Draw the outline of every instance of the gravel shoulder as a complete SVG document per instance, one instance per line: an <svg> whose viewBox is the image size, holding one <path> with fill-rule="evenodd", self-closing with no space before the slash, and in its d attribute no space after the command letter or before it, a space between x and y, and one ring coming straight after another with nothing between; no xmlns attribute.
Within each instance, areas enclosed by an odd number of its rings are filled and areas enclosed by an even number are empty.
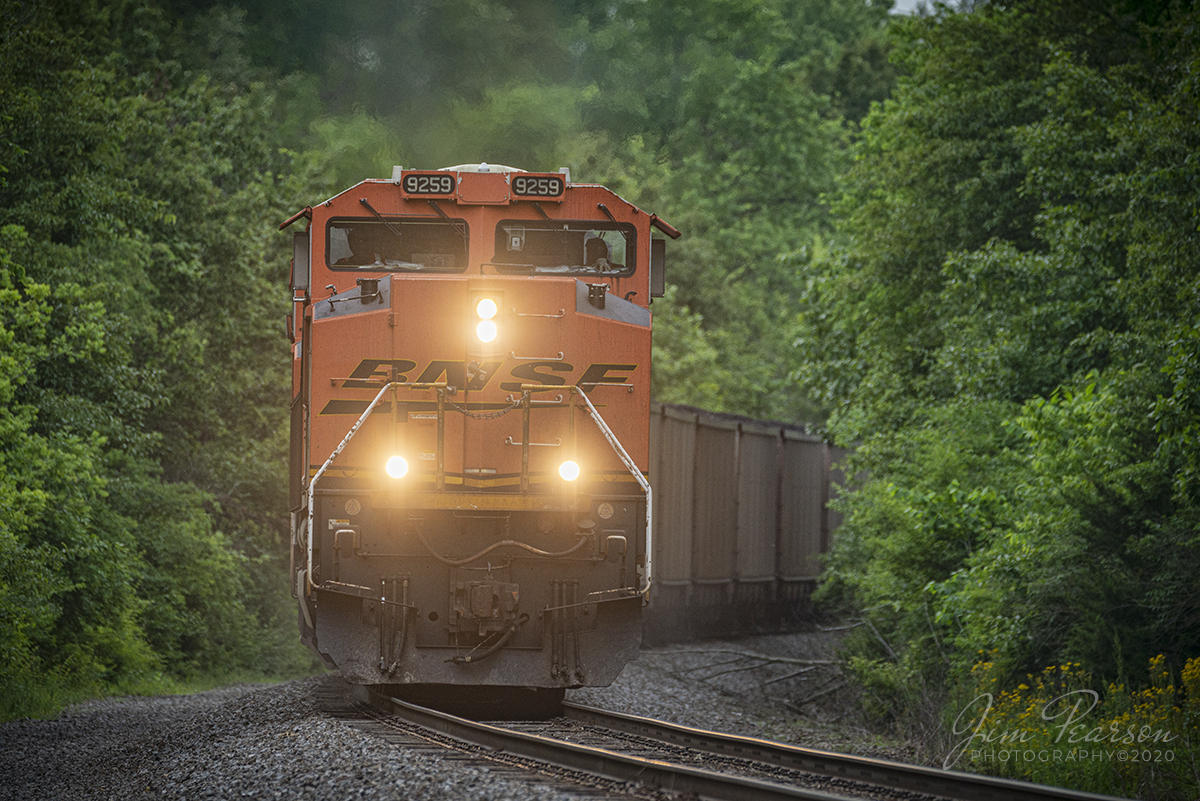
<svg viewBox="0 0 1200 801"><path fill-rule="evenodd" d="M187 696L106 699L73 707L52 721L23 720L0 725L0 799L266 798L327 799L563 799L583 796L527 782L475 760L391 746L322 711L316 695L328 677L314 677L275 685L239 685ZM611 687L569 691L568 700L694 726L903 761L912 758L904 749L884 745L850 723L849 707L838 691L839 675L831 664L835 642L822 632L646 648Z"/></svg>
<svg viewBox="0 0 1200 801"><path fill-rule="evenodd" d="M187 696L113 699L75 707L53 721L16 721L0 727L0 799L238 799L462 799L565 800L572 796L498 775L487 767L410 750L399 750L320 711L315 693L325 678L315 677L273 686L240 686Z"/></svg>
<svg viewBox="0 0 1200 801"><path fill-rule="evenodd" d="M916 750L898 743L884 741L861 724L857 704L836 663L837 633L814 630L805 632L686 643L644 649L638 660L628 665L611 687L568 691L567 700L611 710L673 722L678 724L794 744L805 747L911 763L918 762Z"/></svg>

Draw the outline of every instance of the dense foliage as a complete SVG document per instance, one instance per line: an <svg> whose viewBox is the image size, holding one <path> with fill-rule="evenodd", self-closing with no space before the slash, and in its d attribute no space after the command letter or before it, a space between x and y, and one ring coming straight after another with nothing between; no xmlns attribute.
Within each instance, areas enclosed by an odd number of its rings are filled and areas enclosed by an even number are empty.
<svg viewBox="0 0 1200 801"><path fill-rule="evenodd" d="M700 0L696 2L505 2L486 0L399 4L386 0L359 0L351 5L246 0L245 20L262 34L253 45L260 56L282 68L308 71L325 111L305 140L322 154L323 165L338 186L390 173L392 165L427 168L481 161L549 171L567 165L577 180L603 183L687 233L669 249L671 296L657 304L655 397L765 417L801 420L820 414L789 381L793 306L799 272L779 257L831 231L830 213L821 198L834 190L847 153L847 135L872 102L886 97L894 78L885 32L889 4L859 0Z"/></svg>
<svg viewBox="0 0 1200 801"><path fill-rule="evenodd" d="M287 301L280 288L287 261L269 226L283 216L297 164L270 135L274 96L262 85L220 84L170 58L171 24L152 7L130 3L90 9L44 4L5 3L5 35L0 46L0 497L0 714L20 714L50 708L75 694L152 685L162 673L183 678L243 671L260 675L308 669L309 660L283 625L292 616L281 564L286 534L283 449L287 348L277 329Z"/></svg>
<svg viewBox="0 0 1200 801"><path fill-rule="evenodd" d="M914 732L942 732L984 673L1017 711L1023 678L1063 664L1113 690L1114 720L1144 686L1148 663L1159 685L1200 655L1200 263L1200 50L1200 11L1169 0L1019 0L966 3L899 20L868 0L697 0L693 2L456 0L441 3L127 0L79 4L0 0L0 501L0 713L22 715L72 694L142 686L156 678L304 670L284 581L286 349L278 324L286 310L286 241L274 225L309 202L397 164L427 168L487 160L604 183L686 232L670 249L668 297L655 302L655 397L763 417L820 423L857 454L822 597L862 622L848 643L869 710ZM1191 714L1190 688L1161 708Z"/></svg>
<svg viewBox="0 0 1200 801"><path fill-rule="evenodd" d="M832 404L831 430L842 442L859 444L854 466L864 480L840 502L848 514L830 563L824 596L862 615L852 661L876 711L910 725L937 727L953 688L969 689L981 650L1008 683L1058 663L1077 663L1100 682L1138 685L1157 654L1176 672L1200 652L1200 549L1195 439L1200 272L1200 125L1200 13L1189 3L1006 2L910 19L895 31L903 77L891 98L867 116L837 205L839 246L819 257L801 257L809 276L799 324L797 374L812 394Z"/></svg>
<svg viewBox="0 0 1200 801"><path fill-rule="evenodd" d="M70 696L236 672L287 673L312 664L298 648L285 578L287 350L279 327L287 306L285 237L274 226L297 209L365 177L387 175L395 163L428 168L484 160L549 171L566 164L583 180L605 182L688 231L674 255L671 293L657 305L655 390L659 398L766 416L801 418L813 411L788 379L797 270L779 255L831 232L830 214L819 199L834 188L855 123L891 86L894 70L886 57L886 5L856 0L705 0L699 3L458 1L409 5L380 0L335 4L246 1L238 5L150 0L76 4L4 0L0 50L0 680L1 715L50 710Z"/></svg>

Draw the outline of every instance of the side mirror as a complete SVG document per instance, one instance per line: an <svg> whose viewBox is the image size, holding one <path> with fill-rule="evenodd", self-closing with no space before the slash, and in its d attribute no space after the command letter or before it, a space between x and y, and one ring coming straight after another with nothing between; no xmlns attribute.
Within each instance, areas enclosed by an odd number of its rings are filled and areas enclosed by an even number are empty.
<svg viewBox="0 0 1200 801"><path fill-rule="evenodd" d="M298 290L308 291L310 287L311 272L310 255L310 236L309 231L294 233L294 245L291 284L293 291Z"/></svg>
<svg viewBox="0 0 1200 801"><path fill-rule="evenodd" d="M652 298L663 297L665 293L666 251L666 239L652 239L651 244L650 277L650 294Z"/></svg>

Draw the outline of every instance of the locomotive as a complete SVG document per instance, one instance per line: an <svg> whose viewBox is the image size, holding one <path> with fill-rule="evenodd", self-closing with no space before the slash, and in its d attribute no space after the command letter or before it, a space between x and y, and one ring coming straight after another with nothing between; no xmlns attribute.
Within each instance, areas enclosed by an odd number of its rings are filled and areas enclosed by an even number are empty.
<svg viewBox="0 0 1200 801"><path fill-rule="evenodd" d="M293 216L279 227L308 222L294 237L291 283L294 310L287 320L293 366L290 461L291 590L298 603L301 639L352 684L502 695L507 692L560 700L566 688L609 685L640 648L642 610L651 586L652 493L648 480L651 332L650 300L664 293L666 239L681 235L672 226L599 185L572 182L569 171L538 173L478 163L427 171L395 168L391 179L369 179Z"/></svg>

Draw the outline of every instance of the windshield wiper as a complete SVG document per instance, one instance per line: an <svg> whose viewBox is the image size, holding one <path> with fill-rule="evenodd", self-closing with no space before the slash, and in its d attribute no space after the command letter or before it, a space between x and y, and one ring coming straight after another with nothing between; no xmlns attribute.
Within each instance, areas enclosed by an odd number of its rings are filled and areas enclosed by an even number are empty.
<svg viewBox="0 0 1200 801"><path fill-rule="evenodd" d="M396 228L384 218L382 216L378 211L374 209L366 198L360 198L359 202L363 205L399 239L403 239L402 232Z"/></svg>
<svg viewBox="0 0 1200 801"><path fill-rule="evenodd" d="M427 202L442 219L456 230L463 239L464 245L464 250L469 249L469 238L467 230L461 227L444 212L437 204L434 200L428 198Z"/></svg>

